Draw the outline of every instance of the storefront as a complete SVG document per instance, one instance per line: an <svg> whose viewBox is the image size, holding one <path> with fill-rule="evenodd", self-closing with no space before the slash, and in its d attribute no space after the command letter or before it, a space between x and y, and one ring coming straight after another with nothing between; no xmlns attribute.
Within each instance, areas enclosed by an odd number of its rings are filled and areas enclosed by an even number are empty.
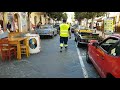
<svg viewBox="0 0 120 90"><path fill-rule="evenodd" d="M25 12L21 12L21 32L27 32L27 13Z"/></svg>
<svg viewBox="0 0 120 90"><path fill-rule="evenodd" d="M3 12L0 12L0 23L2 29L3 27Z"/></svg>
<svg viewBox="0 0 120 90"><path fill-rule="evenodd" d="M11 24L11 31L15 31L15 28L14 28L14 16L13 16L13 12L7 12L7 21L6 24L9 22ZM7 26L7 25L6 26Z"/></svg>
<svg viewBox="0 0 120 90"><path fill-rule="evenodd" d="M22 32L20 31L21 29L20 23L21 25L20 19L21 21L19 13L14 13L14 27L16 32Z"/></svg>

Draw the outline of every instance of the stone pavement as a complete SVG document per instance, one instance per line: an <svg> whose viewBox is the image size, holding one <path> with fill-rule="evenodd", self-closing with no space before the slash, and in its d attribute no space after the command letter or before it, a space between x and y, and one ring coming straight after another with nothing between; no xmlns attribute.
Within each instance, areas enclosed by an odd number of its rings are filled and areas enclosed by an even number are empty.
<svg viewBox="0 0 120 90"><path fill-rule="evenodd" d="M70 39L68 43L69 43L68 51L63 50L62 54L61 52L60 54L59 47L59 36L57 36L51 39L42 39L41 42L41 52L37 54L31 54L29 58L26 58L26 56L22 56L22 60L15 60L2 62L0 59L0 78L84 78L81 67L78 56L76 49L75 43L74 40L74 36Z"/></svg>

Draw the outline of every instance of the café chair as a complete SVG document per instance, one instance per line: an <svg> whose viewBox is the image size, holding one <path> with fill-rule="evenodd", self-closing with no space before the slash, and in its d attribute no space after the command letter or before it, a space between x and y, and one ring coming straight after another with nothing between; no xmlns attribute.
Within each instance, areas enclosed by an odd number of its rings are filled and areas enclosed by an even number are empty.
<svg viewBox="0 0 120 90"><path fill-rule="evenodd" d="M17 55L17 54L16 50L17 52L16 48L10 45L8 39L1 39L0 42L0 50L1 54L0 52L2 60L4 61L5 59L12 60L10 59L14 56L16 59Z"/></svg>
<svg viewBox="0 0 120 90"><path fill-rule="evenodd" d="M29 40L28 36L27 39L20 45L21 47L21 54L26 54L27 58L28 57L30 56L29 49L29 45L28 38Z"/></svg>

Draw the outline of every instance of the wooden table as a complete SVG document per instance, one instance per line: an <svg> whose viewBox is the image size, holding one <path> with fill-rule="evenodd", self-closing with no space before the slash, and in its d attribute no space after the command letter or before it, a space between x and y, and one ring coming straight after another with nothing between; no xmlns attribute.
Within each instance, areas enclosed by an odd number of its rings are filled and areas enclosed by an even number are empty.
<svg viewBox="0 0 120 90"><path fill-rule="evenodd" d="M27 37L21 37L19 38L8 38L9 44L12 44L17 45L17 59L20 60L21 58L21 53L20 42L23 41L27 43ZM27 44L26 45L27 47Z"/></svg>

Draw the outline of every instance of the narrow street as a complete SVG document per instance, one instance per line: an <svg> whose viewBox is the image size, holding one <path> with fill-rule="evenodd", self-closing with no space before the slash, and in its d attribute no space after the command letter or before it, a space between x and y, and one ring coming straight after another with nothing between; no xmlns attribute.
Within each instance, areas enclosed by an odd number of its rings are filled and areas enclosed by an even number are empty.
<svg viewBox="0 0 120 90"><path fill-rule="evenodd" d="M0 12L0 78L120 78L120 61L119 63L120 57L120 12ZM60 52L60 44L62 48L63 42L64 41L66 47L68 44L68 49L63 48L62 52ZM67 38L63 38L66 37L70 38L67 44ZM60 35L59 37L58 32Z"/></svg>
<svg viewBox="0 0 120 90"><path fill-rule="evenodd" d="M86 70L86 74L88 75L86 78L95 78L99 78L99 76L95 69L94 68L92 64L88 64L86 61L86 47L79 48L80 56L78 54L75 41L74 40L74 36L73 34L71 40L70 38L68 43L69 45L68 49L66 52L64 49L62 53L60 53L59 48L59 35L58 35L51 39L52 38L49 38L41 39L41 52L37 54L31 54L29 58L26 58L26 56L22 56L22 60L18 61L19 60L15 60L3 62L0 59L0 77L7 78L85 78L84 75L84 73ZM81 60L82 60L84 65L85 71L83 71L82 67L80 66L82 65L80 60ZM81 59L79 58L80 57L81 57Z"/></svg>

